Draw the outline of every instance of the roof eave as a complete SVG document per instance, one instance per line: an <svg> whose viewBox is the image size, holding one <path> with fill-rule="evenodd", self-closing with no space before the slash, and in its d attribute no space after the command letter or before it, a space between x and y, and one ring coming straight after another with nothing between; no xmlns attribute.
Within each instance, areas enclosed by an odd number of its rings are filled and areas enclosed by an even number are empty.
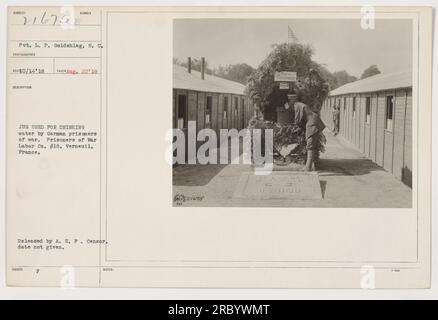
<svg viewBox="0 0 438 320"><path fill-rule="evenodd" d="M412 85L408 86L404 86L391 88L380 89L378 90L366 91L354 91L341 93L335 94L329 93L329 96L339 96L343 95L360 94L367 94L381 92L394 90L411 89L412 89Z"/></svg>

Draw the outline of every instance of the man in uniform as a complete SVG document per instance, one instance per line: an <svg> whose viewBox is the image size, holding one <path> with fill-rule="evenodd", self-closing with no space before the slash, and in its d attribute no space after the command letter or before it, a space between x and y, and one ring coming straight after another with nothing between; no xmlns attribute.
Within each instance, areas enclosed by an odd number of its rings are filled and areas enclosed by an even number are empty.
<svg viewBox="0 0 438 320"><path fill-rule="evenodd" d="M307 159L305 167L305 171L310 171L314 170L314 163L317 158L319 154L320 133L325 129L325 125L320 118L319 114L311 109L310 107L305 104L301 102L295 102L294 106L295 116L295 124L299 125L305 132L306 145L307 155Z"/></svg>
<svg viewBox="0 0 438 320"><path fill-rule="evenodd" d="M340 109L339 102L337 104L333 105L332 109L333 125L333 134L336 136L339 132L340 113Z"/></svg>

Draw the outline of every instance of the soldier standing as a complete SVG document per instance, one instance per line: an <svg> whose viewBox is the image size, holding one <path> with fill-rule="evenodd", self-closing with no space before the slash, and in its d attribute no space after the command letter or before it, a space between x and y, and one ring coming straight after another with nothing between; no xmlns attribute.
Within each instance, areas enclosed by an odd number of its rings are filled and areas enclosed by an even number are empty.
<svg viewBox="0 0 438 320"><path fill-rule="evenodd" d="M320 117L318 113L314 111L308 106L300 101L298 96L298 102L294 103L295 119L295 123L303 129L301 130L305 130L306 147L307 153L307 158L305 167L304 171L314 171L314 163L318 156L319 151L320 147L320 133L324 130L325 126Z"/></svg>

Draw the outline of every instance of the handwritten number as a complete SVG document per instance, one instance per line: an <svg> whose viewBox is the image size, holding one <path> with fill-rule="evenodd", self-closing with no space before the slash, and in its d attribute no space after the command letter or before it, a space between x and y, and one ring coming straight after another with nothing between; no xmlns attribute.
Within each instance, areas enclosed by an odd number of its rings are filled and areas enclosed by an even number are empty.
<svg viewBox="0 0 438 320"><path fill-rule="evenodd" d="M44 11L41 16L30 17L28 16L23 16L23 25L37 25L37 21L38 22L42 25L50 25L50 24L54 25L54 26L58 24L58 22L61 24L70 24L72 20L71 13L72 12L69 12L60 16L57 14L50 14L49 16L47 11Z"/></svg>
<svg viewBox="0 0 438 320"><path fill-rule="evenodd" d="M58 16L54 14L52 14L51 17L54 18L53 25L56 25L58 18Z"/></svg>

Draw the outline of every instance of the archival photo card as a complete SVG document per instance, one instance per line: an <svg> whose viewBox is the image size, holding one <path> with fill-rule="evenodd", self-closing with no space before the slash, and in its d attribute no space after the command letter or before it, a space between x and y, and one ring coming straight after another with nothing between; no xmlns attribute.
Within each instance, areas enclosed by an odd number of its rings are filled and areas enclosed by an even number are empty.
<svg viewBox="0 0 438 320"><path fill-rule="evenodd" d="M7 245L6 279L9 286L42 287L297 288L430 288L431 254L431 146L432 8L422 7L76 7L9 7L8 18L6 239Z"/></svg>

